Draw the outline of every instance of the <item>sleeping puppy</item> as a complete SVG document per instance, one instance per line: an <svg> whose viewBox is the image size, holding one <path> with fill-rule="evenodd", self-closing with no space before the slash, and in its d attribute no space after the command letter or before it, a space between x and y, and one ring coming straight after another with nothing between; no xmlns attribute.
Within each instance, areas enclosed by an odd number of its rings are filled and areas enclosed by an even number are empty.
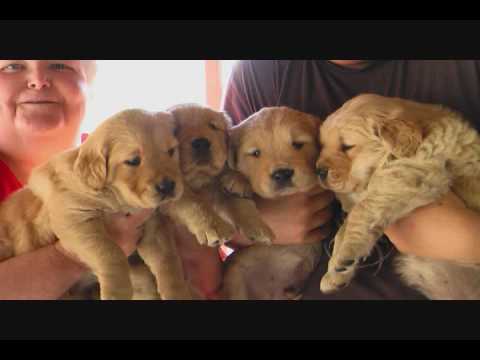
<svg viewBox="0 0 480 360"><path fill-rule="evenodd" d="M319 154L317 134L321 119L286 107L263 108L230 131L230 149L229 166L239 173L224 179L224 186L234 193L246 194L253 193L264 198L271 199L308 191L317 185L315 170L315 162ZM321 254L321 245L276 245L266 246L258 244L235 252L227 259L224 277L223 296L228 299L300 299L304 283L318 262Z"/></svg>
<svg viewBox="0 0 480 360"><path fill-rule="evenodd" d="M333 254L328 267L328 273L322 278L320 287L323 292L331 292L347 285L354 275L359 260L369 255L376 242L387 227L419 207L436 202L451 189L461 198L470 209L480 211L480 140L476 131L458 114L444 107L369 94L364 94L352 99L327 118L320 130L321 153L317 163L317 172L322 185L335 192L348 216L336 236ZM396 261L397 271L409 285L416 288L430 299L480 299L480 267L473 264L462 264L401 255Z"/></svg>
<svg viewBox="0 0 480 360"><path fill-rule="evenodd" d="M65 249L78 257L99 278L102 299L131 299L132 290L127 259L119 246L108 238L105 223L105 214L117 212L132 212L144 208L154 208L175 200L184 192L177 151L178 142L174 136L174 119L170 113L149 113L139 110L126 110L115 115L103 122L80 147L60 154L42 166L34 170L26 187L15 193L0 205L0 259L2 260L28 252L59 240ZM153 252L158 250L158 244L147 228L140 246ZM153 219L150 227L155 228L157 222Z"/></svg>

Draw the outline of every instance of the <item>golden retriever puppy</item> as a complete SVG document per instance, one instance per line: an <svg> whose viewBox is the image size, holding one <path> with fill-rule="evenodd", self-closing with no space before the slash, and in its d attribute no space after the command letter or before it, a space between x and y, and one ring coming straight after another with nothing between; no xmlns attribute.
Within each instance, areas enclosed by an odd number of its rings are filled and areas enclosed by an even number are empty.
<svg viewBox="0 0 480 360"><path fill-rule="evenodd" d="M216 246L224 243L232 238L236 228L254 242L270 243L273 235L269 227L254 215L256 208L252 200L228 196L223 190L220 178L231 176L226 166L228 150L228 131L232 126L230 118L224 113L196 104L183 104L169 109L176 120L176 132L179 143L181 169L186 186L182 198L169 208L168 214L174 218L178 218L180 212L187 210L188 214L183 222L197 238L201 244ZM183 198L188 206L182 208Z"/></svg>
<svg viewBox="0 0 480 360"><path fill-rule="evenodd" d="M423 104L397 98L389 98L371 94L364 94L350 100L326 119L320 130L321 153L317 162L317 173L323 186L335 192L348 216L336 236L327 274L322 278L320 287L323 292L331 292L347 285L354 275L358 262L369 254L386 227L418 208L437 201L451 189L473 210L480 211L480 140L476 131L458 114L442 106ZM400 256L397 260L397 270L409 285L416 288L430 299L480 299L480 267L474 265L424 259L412 256Z"/></svg>
<svg viewBox="0 0 480 360"><path fill-rule="evenodd" d="M198 291L189 283L180 259L172 249L179 250L203 245L216 246L228 241L234 234L236 227L253 241L270 243L274 233L255 214L256 209L252 200L228 196L224 193L219 181L220 176L228 174L226 171L228 130L231 126L231 121L226 114L195 104L182 104L168 110L175 120L175 133L179 143L178 149L181 169L185 185L182 196L175 201L160 207L156 215L155 228L147 233L157 238L157 243L169 245L169 250L153 251L139 247L138 252L155 274L164 274L172 265L176 276L153 276L160 282L156 291L152 285L152 276L145 270L145 265L137 255L133 255L130 259L132 283L135 289L133 299L183 299L200 298ZM184 225L197 238L198 243L191 243L188 238L175 238L176 232L175 225ZM75 296L82 298L82 292L89 299L96 284L91 281L75 288ZM146 227L152 225L152 221L148 221ZM180 277L186 281L179 281Z"/></svg>
<svg viewBox="0 0 480 360"><path fill-rule="evenodd" d="M271 199L300 192L306 192L318 185L315 173L315 162L319 153L317 134L321 119L286 107L263 108L230 131L230 147L229 166L240 174L235 177L231 176L225 180L225 187L234 193L247 194L252 193L264 198ZM320 243L313 245L276 245L266 246L260 244L236 251L227 259L224 277L223 296L228 299L244 300L251 299L299 299L305 282L320 258L322 248ZM243 176L246 181L238 177Z"/></svg>
<svg viewBox="0 0 480 360"><path fill-rule="evenodd" d="M176 135L179 142L180 160L181 168L186 187L183 195L173 206L169 206L165 212L177 223L184 224L193 235L195 235L200 245L217 246L230 240L235 232L234 227L225 221L214 209L211 202L214 201L207 195L213 195L216 177L224 170L227 150L226 139L226 132L229 125L228 120L223 114L202 106L194 104L182 104L167 110L175 117L176 127ZM202 196L208 197L204 200Z"/></svg>
<svg viewBox="0 0 480 360"><path fill-rule="evenodd" d="M184 191L177 150L178 142L174 135L175 123L172 115L168 113L150 113L139 110L126 110L115 115L103 122L80 147L60 154L44 165L34 170L27 186L14 194L0 205L0 260L28 252L59 240L64 248L75 255L88 266L99 280L102 299L131 299L132 287L127 259L120 247L108 238L105 223L105 214L112 212L132 212L144 208L155 208L179 198ZM160 244L152 230L157 230L158 223L154 218L145 229L145 235L139 247L145 253L162 253L162 247L168 248L168 244ZM167 275L174 277L173 266L167 269ZM155 269L156 259L151 266Z"/></svg>
<svg viewBox="0 0 480 360"><path fill-rule="evenodd" d="M190 232L195 235L200 245L219 246L232 238L236 229L255 242L270 244L273 234L270 229L256 214L256 209L253 200L230 196L224 192L220 180L221 176L229 176L229 172L226 167L228 148L228 131L231 127L231 120L226 114L197 104L182 104L169 109L176 121L176 135L179 142L180 164L185 184L184 195L164 212L177 225L185 225ZM189 238L178 236L176 240L180 252L184 249L192 249L199 245L191 242ZM193 298L202 299L200 293L190 282L190 290ZM172 225L170 229L172 235L175 231Z"/></svg>

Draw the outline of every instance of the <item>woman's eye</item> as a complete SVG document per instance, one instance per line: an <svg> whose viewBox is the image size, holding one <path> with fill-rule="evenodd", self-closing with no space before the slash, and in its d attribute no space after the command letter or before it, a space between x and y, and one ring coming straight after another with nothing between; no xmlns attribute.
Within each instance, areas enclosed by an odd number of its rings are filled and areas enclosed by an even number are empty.
<svg viewBox="0 0 480 360"><path fill-rule="evenodd" d="M19 71L24 69L24 65L15 63L2 67L1 70L2 72L11 73Z"/></svg>
<svg viewBox="0 0 480 360"><path fill-rule="evenodd" d="M141 161L141 160L140 156L136 156L131 159L125 161L125 164L130 166L134 166L135 167L140 165Z"/></svg>
<svg viewBox="0 0 480 360"><path fill-rule="evenodd" d="M297 142L293 142L292 144L295 149L299 150L303 148L304 144L304 143Z"/></svg>
<svg viewBox="0 0 480 360"><path fill-rule="evenodd" d="M342 144L341 147L341 151L346 153L347 152L356 146L354 145L350 145Z"/></svg>
<svg viewBox="0 0 480 360"><path fill-rule="evenodd" d="M174 148L172 148L168 150L168 155L171 157L173 157L174 153L175 155L176 149Z"/></svg>
<svg viewBox="0 0 480 360"><path fill-rule="evenodd" d="M61 63L54 63L49 65L50 68L56 71L60 71L71 70L73 69L65 64Z"/></svg>
<svg viewBox="0 0 480 360"><path fill-rule="evenodd" d="M252 156L257 158L260 157L261 153L261 151L257 149L253 151L249 154Z"/></svg>

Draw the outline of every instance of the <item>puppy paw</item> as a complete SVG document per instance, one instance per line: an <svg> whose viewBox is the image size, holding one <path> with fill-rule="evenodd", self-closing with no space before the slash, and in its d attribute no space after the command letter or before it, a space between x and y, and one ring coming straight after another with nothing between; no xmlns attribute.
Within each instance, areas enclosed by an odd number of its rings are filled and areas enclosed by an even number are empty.
<svg viewBox="0 0 480 360"><path fill-rule="evenodd" d="M275 235L269 226L259 219L253 218L243 222L242 224L237 224L241 233L248 239L255 243L259 243L268 245L272 244L273 240L275 239Z"/></svg>
<svg viewBox="0 0 480 360"><path fill-rule="evenodd" d="M230 171L223 175L221 179L221 184L224 192L230 195L237 196L243 198L253 198L253 192L250 184L247 178L237 172Z"/></svg>
<svg viewBox="0 0 480 360"><path fill-rule="evenodd" d="M365 257L362 250L363 246L359 247L352 244L344 243L340 252L330 260L328 267L328 272L323 277L320 284L320 290L324 293L332 293L345 287L350 283L356 272L356 269L360 259Z"/></svg>
<svg viewBox="0 0 480 360"><path fill-rule="evenodd" d="M357 267L361 260L367 258L371 250L371 244L367 241L357 241L355 242L343 240L339 249L330 260L328 266L328 271L321 280L320 286L320 290L325 293L330 293L347 286L351 281L355 275Z"/></svg>
<svg viewBox="0 0 480 360"><path fill-rule="evenodd" d="M193 296L192 293L188 287L177 287L179 288L172 289L168 291L169 292L165 291L160 295L162 299L163 300L193 300Z"/></svg>
<svg viewBox="0 0 480 360"><path fill-rule="evenodd" d="M351 273L339 273L335 271L328 271L322 278L320 284L320 290L322 293L329 294L337 291L348 286L353 276L353 272Z"/></svg>
<svg viewBox="0 0 480 360"><path fill-rule="evenodd" d="M222 245L231 240L235 233L234 227L225 221L219 216L215 216L207 222L201 227L194 232L198 240L201 245L206 245L212 247L216 247Z"/></svg>
<svg viewBox="0 0 480 360"><path fill-rule="evenodd" d="M100 299L103 300L131 300L133 296L133 288L128 286L121 286L117 287L105 287L101 288L100 293Z"/></svg>

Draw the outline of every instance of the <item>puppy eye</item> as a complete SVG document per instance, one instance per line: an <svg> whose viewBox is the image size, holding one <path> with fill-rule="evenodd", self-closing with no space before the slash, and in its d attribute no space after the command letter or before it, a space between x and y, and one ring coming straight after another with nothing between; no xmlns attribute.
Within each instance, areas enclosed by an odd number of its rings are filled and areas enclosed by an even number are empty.
<svg viewBox="0 0 480 360"><path fill-rule="evenodd" d="M295 149L299 150L303 148L304 144L304 143L297 142L293 142L292 145Z"/></svg>
<svg viewBox="0 0 480 360"><path fill-rule="evenodd" d="M140 165L141 161L141 160L140 156L136 156L131 159L127 160L124 162L126 165L133 166L135 167Z"/></svg>
<svg viewBox="0 0 480 360"><path fill-rule="evenodd" d="M248 155L250 155L257 158L260 157L261 153L261 151L257 149L253 151Z"/></svg>
<svg viewBox="0 0 480 360"><path fill-rule="evenodd" d="M341 147L341 151L346 153L347 152L356 146L354 145L350 145L342 144Z"/></svg>
<svg viewBox="0 0 480 360"><path fill-rule="evenodd" d="M221 129L219 128L213 123L209 123L209 127L213 130L217 130L217 131Z"/></svg>
<svg viewBox="0 0 480 360"><path fill-rule="evenodd" d="M168 155L171 157L173 157L176 151L176 149L174 146L172 149L171 147L168 151Z"/></svg>

